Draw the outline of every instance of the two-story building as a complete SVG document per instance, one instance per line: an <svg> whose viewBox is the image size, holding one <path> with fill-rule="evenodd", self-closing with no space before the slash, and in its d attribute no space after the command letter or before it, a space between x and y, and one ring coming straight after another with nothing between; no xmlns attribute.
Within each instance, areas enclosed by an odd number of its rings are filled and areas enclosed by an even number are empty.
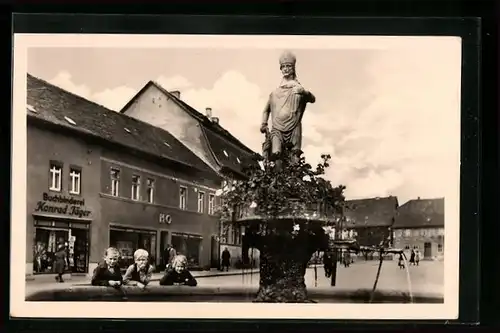
<svg viewBox="0 0 500 333"><path fill-rule="evenodd" d="M392 227L395 221L398 211L398 199L393 195L388 197L381 197L353 200L347 200L344 214L345 218L339 227L341 228L343 237L356 239L359 244L365 246L377 246L388 239L392 242L391 238L392 234Z"/></svg>
<svg viewBox="0 0 500 333"><path fill-rule="evenodd" d="M422 254L424 259L442 259L444 254L444 198L424 199L417 198L409 201L399 207L399 213L394 224L393 229L394 247L404 249L409 252L413 249L419 249Z"/></svg>
<svg viewBox="0 0 500 333"><path fill-rule="evenodd" d="M139 119L169 132L208 165L224 179L218 186L222 188L225 182L244 178L241 169L241 164L253 157L255 153L243 144L219 124L219 118L213 116L211 107L207 107L204 114L196 110L181 99L181 93L177 91L168 91L155 82L150 81L123 107L120 112L134 118ZM220 243L213 246L219 248L220 253L225 247L230 251L232 264L236 263L241 257L241 247L243 230L229 224L220 226L220 237L214 241Z"/></svg>
<svg viewBox="0 0 500 333"><path fill-rule="evenodd" d="M120 250L124 266L131 261L133 252L140 247L149 250L154 264L161 265L161 255L167 243L173 244L177 250L187 256L192 266L209 267L214 257L218 258L218 247L213 249L213 238L218 236L218 219L215 215L217 200L215 193L220 186L221 178L216 172L181 142L165 130L94 103L32 76L27 77L27 245L26 273L52 273L53 256L58 243L68 243L71 270L76 273L90 273L101 259L107 246L115 246Z"/></svg>

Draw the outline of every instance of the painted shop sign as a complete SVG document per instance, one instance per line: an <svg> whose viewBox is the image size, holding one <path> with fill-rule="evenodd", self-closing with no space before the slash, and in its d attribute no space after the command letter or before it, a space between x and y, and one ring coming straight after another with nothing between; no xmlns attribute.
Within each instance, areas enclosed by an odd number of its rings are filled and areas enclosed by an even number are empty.
<svg viewBox="0 0 500 333"><path fill-rule="evenodd" d="M172 220L171 216L167 214L161 213L159 215L159 223L162 224L171 224Z"/></svg>
<svg viewBox="0 0 500 333"><path fill-rule="evenodd" d="M91 211L85 209L85 199L77 199L70 197L59 195L50 195L46 193L43 193L43 197L41 201L38 201L34 212L41 212L62 214L72 216L76 216L80 218L84 217L88 217L91 213ZM52 204L54 203L61 204L66 204L62 206Z"/></svg>

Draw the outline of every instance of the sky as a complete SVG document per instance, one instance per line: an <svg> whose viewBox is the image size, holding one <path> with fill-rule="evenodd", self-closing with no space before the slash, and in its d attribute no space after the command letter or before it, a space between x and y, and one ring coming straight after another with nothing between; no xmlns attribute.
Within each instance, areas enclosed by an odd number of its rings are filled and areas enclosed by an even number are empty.
<svg viewBox="0 0 500 333"><path fill-rule="evenodd" d="M438 40L429 36L428 40L381 48L300 48L300 44L288 49L296 55L298 80L316 96L316 103L308 104L303 120L303 149L307 159L314 166L324 152L333 157L325 176L335 185L345 185L347 199L395 195L401 204L411 199L444 197L451 168L456 168L459 158L460 70L460 43L453 39ZM28 54L28 73L117 111L140 89L150 80L154 80L168 90L180 90L182 99L201 112L211 106L213 115L220 118L220 124L250 148L260 152L263 137L259 130L262 112L268 96L281 80L278 60L283 49L245 47L228 49L212 47L197 48L77 47L30 47Z"/></svg>

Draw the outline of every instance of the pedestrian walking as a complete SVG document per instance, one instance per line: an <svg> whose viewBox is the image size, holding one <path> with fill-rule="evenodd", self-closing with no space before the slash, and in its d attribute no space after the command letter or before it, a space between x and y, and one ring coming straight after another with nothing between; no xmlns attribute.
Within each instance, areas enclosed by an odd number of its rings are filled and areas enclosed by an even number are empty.
<svg viewBox="0 0 500 333"><path fill-rule="evenodd" d="M416 266L419 266L419 263L421 259L421 254L419 250L417 249L415 252L415 262Z"/></svg>
<svg viewBox="0 0 500 333"><path fill-rule="evenodd" d="M351 263L351 258L350 253L347 249L344 253L343 259L344 267L349 267Z"/></svg>
<svg viewBox="0 0 500 333"><path fill-rule="evenodd" d="M398 265L400 269L404 269L405 268L404 259L404 253L401 253L399 254Z"/></svg>
<svg viewBox="0 0 500 333"><path fill-rule="evenodd" d="M330 278L332 274L333 270L333 256L329 253L326 250L323 255L323 263L324 265L325 277Z"/></svg>
<svg viewBox="0 0 500 333"><path fill-rule="evenodd" d="M229 270L230 262L230 258L231 256L229 251L227 247L226 247L222 253L221 258L221 267L223 272L225 267L227 272Z"/></svg>
<svg viewBox="0 0 500 333"><path fill-rule="evenodd" d="M411 251L410 261L410 265L415 265L415 251L413 248Z"/></svg>
<svg viewBox="0 0 500 333"><path fill-rule="evenodd" d="M54 255L55 259L54 266L55 273L57 274L55 278L58 282L62 283L64 282L63 277L67 261L68 261L66 249L64 245L65 244L59 244L57 250Z"/></svg>

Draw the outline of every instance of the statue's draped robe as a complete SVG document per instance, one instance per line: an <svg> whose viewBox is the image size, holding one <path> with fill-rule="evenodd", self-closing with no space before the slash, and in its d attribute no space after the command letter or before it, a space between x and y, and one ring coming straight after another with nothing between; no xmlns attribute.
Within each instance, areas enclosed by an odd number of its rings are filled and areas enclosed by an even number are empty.
<svg viewBox="0 0 500 333"><path fill-rule="evenodd" d="M301 149L302 129L301 122L307 102L313 102L311 94L305 91L298 81L294 80L283 83L272 92L264 109L262 123L267 123L270 114L272 125L269 138L272 147L272 153L281 152L286 144L291 143L293 149Z"/></svg>

